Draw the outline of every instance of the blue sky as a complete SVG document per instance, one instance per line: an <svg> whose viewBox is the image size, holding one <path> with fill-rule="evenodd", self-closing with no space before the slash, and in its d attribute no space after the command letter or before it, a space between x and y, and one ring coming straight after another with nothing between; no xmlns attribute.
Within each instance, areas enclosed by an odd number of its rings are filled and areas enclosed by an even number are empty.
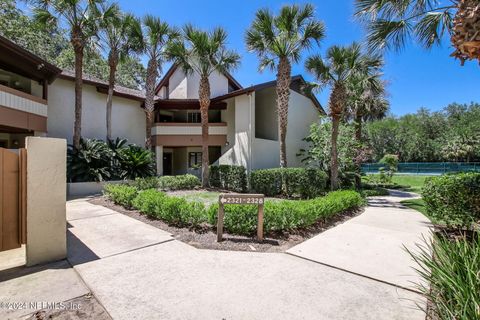
<svg viewBox="0 0 480 320"><path fill-rule="evenodd" d="M415 44L411 44L404 50L399 53L390 53L386 55L385 79L390 82L389 89L392 113L398 115L414 112L421 107L426 107L432 110L439 110L451 102L468 103L472 101L479 101L480 66L475 62L467 62L463 68L459 62L448 56L452 51L449 45L449 39L445 40L442 47L437 47L427 51ZM250 24L257 9L265 6L276 12L282 5L295 3L291 2L269 0L255 1L251 0L235 1L205 0L158 0L154 1L140 0L120 0L119 3L124 10L138 15L153 14L173 25L180 26L188 22L205 29L220 25L229 32L229 47L238 51L242 56L242 65L232 73L243 86L274 80L275 74L269 71L257 73L258 61L255 55L246 51L244 41L244 33ZM318 0L309 2L315 5L317 17L325 22L326 28L326 37L319 48L315 48L312 52L324 53L328 47L335 44L346 45L354 41L362 41L363 33L361 26L352 18L354 0ZM293 67L293 74L302 74L308 80L312 80L304 68L302 63ZM328 99L328 91L317 94L320 101L325 107Z"/></svg>

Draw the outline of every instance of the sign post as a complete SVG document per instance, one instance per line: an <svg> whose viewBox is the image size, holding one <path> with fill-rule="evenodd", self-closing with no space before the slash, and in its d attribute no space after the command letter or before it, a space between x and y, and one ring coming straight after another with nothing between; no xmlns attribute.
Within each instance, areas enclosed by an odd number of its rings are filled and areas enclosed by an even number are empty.
<svg viewBox="0 0 480 320"><path fill-rule="evenodd" d="M263 241L263 230L264 208L264 194L221 194L219 197L219 207L218 211L217 232L217 242L221 242L223 239L224 213L225 215L224 205L227 204L250 205L257 205L258 207L257 235L258 240Z"/></svg>

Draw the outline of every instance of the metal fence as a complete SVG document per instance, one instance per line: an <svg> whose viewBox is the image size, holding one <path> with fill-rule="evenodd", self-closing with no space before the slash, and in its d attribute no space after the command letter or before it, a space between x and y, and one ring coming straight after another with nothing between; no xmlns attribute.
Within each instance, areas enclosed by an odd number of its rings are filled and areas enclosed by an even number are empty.
<svg viewBox="0 0 480 320"><path fill-rule="evenodd" d="M418 162L414 163L399 163L398 168L398 173L411 174L442 174L452 172L480 172L480 162L472 162L468 163L460 162ZM367 164L362 164L362 171L365 173L378 173L380 168L385 167L384 164L375 163Z"/></svg>

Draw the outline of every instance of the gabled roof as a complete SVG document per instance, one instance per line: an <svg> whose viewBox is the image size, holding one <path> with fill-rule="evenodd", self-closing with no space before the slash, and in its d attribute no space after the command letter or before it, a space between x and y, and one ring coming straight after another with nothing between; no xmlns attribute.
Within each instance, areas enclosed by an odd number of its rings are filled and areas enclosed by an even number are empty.
<svg viewBox="0 0 480 320"><path fill-rule="evenodd" d="M295 91L309 98L313 103L320 113L326 114L323 108L318 100L315 95L310 93L306 93L303 88L307 83L301 75L296 75L292 76L290 88ZM224 95L215 97L216 98L211 99L212 102L216 102L241 95L272 87L276 85L276 80L255 85L245 88L233 91Z"/></svg>
<svg viewBox="0 0 480 320"><path fill-rule="evenodd" d="M50 63L27 50L8 39L0 35L0 67L4 68L21 75L37 81L46 80L51 83L62 70Z"/></svg>
<svg viewBox="0 0 480 320"><path fill-rule="evenodd" d="M143 91L128 88L123 86L115 85L114 90L114 95L117 96L135 100L142 102L144 102L145 98L145 92ZM83 74L83 83L95 86L98 92L107 93L108 87L108 82L87 74ZM75 73L70 70L63 70L59 76L59 78L70 80L75 80Z"/></svg>
<svg viewBox="0 0 480 320"><path fill-rule="evenodd" d="M167 85L170 78L178 67L178 64L172 64L172 65L165 74L160 81L156 87L155 92L157 95L159 91L163 86ZM242 88L242 87L238 81L228 72L223 72L224 75L232 85L235 90L238 90Z"/></svg>

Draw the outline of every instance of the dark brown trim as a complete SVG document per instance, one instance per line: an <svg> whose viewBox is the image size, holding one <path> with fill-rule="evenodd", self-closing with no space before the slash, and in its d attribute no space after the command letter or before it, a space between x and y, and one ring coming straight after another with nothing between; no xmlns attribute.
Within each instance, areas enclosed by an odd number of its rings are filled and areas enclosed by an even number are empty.
<svg viewBox="0 0 480 320"><path fill-rule="evenodd" d="M59 68L18 45L3 36L0 36L0 59L2 67L30 78L39 81L47 78L48 83L52 83L57 76L62 71Z"/></svg>
<svg viewBox="0 0 480 320"><path fill-rule="evenodd" d="M165 74L160 81L156 87L155 92L158 96L158 94L160 90L163 86L168 86L170 78L178 67L178 64L172 64L172 65ZM233 86L235 90L239 90L243 88L239 82L228 72L223 72L224 75Z"/></svg>
<svg viewBox="0 0 480 320"><path fill-rule="evenodd" d="M174 147L185 147L202 146L202 135L155 135L153 138L154 144L155 146ZM224 146L227 141L227 135L208 135L208 146Z"/></svg>
<svg viewBox="0 0 480 320"><path fill-rule="evenodd" d="M108 84L102 82L84 78L83 80L83 84L90 85L96 87L97 92L104 94L108 94ZM145 97L141 97L136 95L130 94L124 92L120 92L116 90L114 90L114 96L120 97L141 102L145 102ZM71 81L75 81L75 77L72 75L62 73L57 77L60 79Z"/></svg>
<svg viewBox="0 0 480 320"><path fill-rule="evenodd" d="M171 109L176 110L200 110L200 105L198 99L158 99L155 103L155 109L167 110ZM209 108L211 110L225 110L227 107L227 103L222 101L217 102L212 102Z"/></svg>
<svg viewBox="0 0 480 320"><path fill-rule="evenodd" d="M39 115L18 110L3 106L0 106L0 125L10 127L35 131L47 132L47 118Z"/></svg>
<svg viewBox="0 0 480 320"><path fill-rule="evenodd" d="M256 85L231 92L221 96L218 96L210 100L213 103L217 103L224 100L234 97L268 88L276 85L276 80L267 82ZM307 94L302 88L303 85L306 85L306 81L304 79L301 75L296 75L291 78L291 89L302 95L303 95L310 99L315 106L315 107L321 114L326 115L325 111L318 100L315 95L311 94ZM295 84L301 84L299 86Z"/></svg>
<svg viewBox="0 0 480 320"><path fill-rule="evenodd" d="M14 89L3 85L0 85L0 92L5 92L16 96L19 97L30 100L34 102L40 103L46 105L48 104L47 100L32 95L19 90Z"/></svg>

